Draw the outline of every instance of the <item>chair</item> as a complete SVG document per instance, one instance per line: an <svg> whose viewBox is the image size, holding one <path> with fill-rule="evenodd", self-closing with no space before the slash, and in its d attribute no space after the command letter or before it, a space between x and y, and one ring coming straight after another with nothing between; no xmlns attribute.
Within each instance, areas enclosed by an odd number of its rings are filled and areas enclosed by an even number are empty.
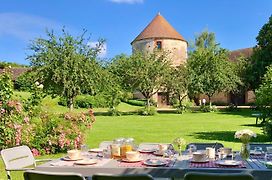
<svg viewBox="0 0 272 180"><path fill-rule="evenodd" d="M85 180L85 179L81 174L73 173L63 173L57 172L59 173L53 172L35 171L27 171L25 172L24 173L24 179L27 180Z"/></svg>
<svg viewBox="0 0 272 180"><path fill-rule="evenodd" d="M10 180L11 178L10 171L23 171L27 170L32 169L36 166L36 162L43 161L48 161L51 159L35 160L35 159L31 151L28 146L19 146L17 147L16 147L5 149L1 151L1 155L4 163L7 176L7 179Z"/></svg>
<svg viewBox="0 0 272 180"><path fill-rule="evenodd" d="M160 144L164 144L168 145L168 149L173 150L174 148L172 144L168 143L140 143L139 145L139 149L158 149L158 145Z"/></svg>
<svg viewBox="0 0 272 180"><path fill-rule="evenodd" d="M198 151L199 150L206 150L207 147L214 147L216 151L221 148L225 146L224 145L220 143L214 142L216 143L191 143L186 145L186 150L188 150L190 146L191 145L195 145Z"/></svg>
<svg viewBox="0 0 272 180"><path fill-rule="evenodd" d="M139 174L123 175L118 175L102 174L96 174L92 176L92 180L154 180L152 176L148 174Z"/></svg>
<svg viewBox="0 0 272 180"><path fill-rule="evenodd" d="M184 179L185 180L254 180L253 176L249 174L241 173L207 173L193 172L189 172L185 174Z"/></svg>
<svg viewBox="0 0 272 180"><path fill-rule="evenodd" d="M99 148L102 149L107 149L108 146L114 143L112 142L114 141L103 141L99 144Z"/></svg>
<svg viewBox="0 0 272 180"><path fill-rule="evenodd" d="M265 151L267 151L267 147L272 147L272 144L257 143L250 143L250 150L254 150L256 146L257 147L261 147L263 151L267 152Z"/></svg>

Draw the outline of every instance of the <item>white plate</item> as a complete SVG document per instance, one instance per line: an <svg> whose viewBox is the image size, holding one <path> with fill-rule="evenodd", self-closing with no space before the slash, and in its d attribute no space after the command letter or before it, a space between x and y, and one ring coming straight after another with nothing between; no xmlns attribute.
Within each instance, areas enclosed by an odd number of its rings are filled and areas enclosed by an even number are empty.
<svg viewBox="0 0 272 180"><path fill-rule="evenodd" d="M255 150L252 151L251 149L250 154L255 155L262 155L263 153L263 151L253 151Z"/></svg>
<svg viewBox="0 0 272 180"><path fill-rule="evenodd" d="M65 157L63 157L62 160L69 161L76 161L84 159L82 158L84 157L79 157L76 159L71 159L67 156Z"/></svg>
<svg viewBox="0 0 272 180"><path fill-rule="evenodd" d="M156 151L155 149L139 149L138 151L142 153L152 153Z"/></svg>
<svg viewBox="0 0 272 180"><path fill-rule="evenodd" d="M197 163L204 163L209 162L209 159L199 160L201 161L197 160L199 161L192 159L191 158L190 162Z"/></svg>
<svg viewBox="0 0 272 180"><path fill-rule="evenodd" d="M79 165L90 165L98 163L97 162L97 160L95 159L88 159L84 160L81 160L74 163L74 164Z"/></svg>
<svg viewBox="0 0 272 180"><path fill-rule="evenodd" d="M143 160L144 159L131 160L129 160L125 158L126 159L122 159L123 162L128 162L132 163L135 162L139 162Z"/></svg>
<svg viewBox="0 0 272 180"><path fill-rule="evenodd" d="M168 163L166 161L155 159L148 159L142 163L148 166L164 166Z"/></svg>
<svg viewBox="0 0 272 180"><path fill-rule="evenodd" d="M215 162L217 163L215 164L226 166L237 166L241 164L241 161L229 160L220 160Z"/></svg>
<svg viewBox="0 0 272 180"><path fill-rule="evenodd" d="M164 154L164 153L157 151L156 150L153 154L157 156L163 156ZM165 153L165 155L166 155L166 154Z"/></svg>
<svg viewBox="0 0 272 180"><path fill-rule="evenodd" d="M99 153L104 151L103 150L103 149L98 148L94 148L89 150L91 152Z"/></svg>

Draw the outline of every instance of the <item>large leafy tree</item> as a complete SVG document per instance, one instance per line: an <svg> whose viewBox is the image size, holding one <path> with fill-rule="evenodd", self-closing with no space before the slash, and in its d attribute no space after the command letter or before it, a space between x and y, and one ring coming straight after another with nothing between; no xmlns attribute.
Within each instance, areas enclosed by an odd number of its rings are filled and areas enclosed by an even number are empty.
<svg viewBox="0 0 272 180"><path fill-rule="evenodd" d="M190 53L188 61L188 68L190 80L189 85L189 92L193 95L204 94L208 96L211 105L211 97L216 93L226 91L224 92L228 92L236 88L237 84L240 80L238 76L234 73L234 69L232 65L228 60L228 52L224 49L219 47L215 40L215 36L214 33L210 33L205 31L196 38L195 43L195 47L194 51Z"/></svg>
<svg viewBox="0 0 272 180"><path fill-rule="evenodd" d="M252 65L250 82L253 89L254 89L258 88L261 83L262 78L266 72L268 66L272 64L272 16L270 16L269 21L265 24L263 26L259 32L258 36L256 38L257 42L257 46L254 49L253 54L251 59L252 61Z"/></svg>
<svg viewBox="0 0 272 180"><path fill-rule="evenodd" d="M188 89L188 73L187 69L185 65L181 65L176 67L171 67L171 70L169 76L168 74L167 86L168 90L171 94L171 97L178 100L179 104L179 108L182 108L183 104L182 103L184 99L187 95Z"/></svg>
<svg viewBox="0 0 272 180"><path fill-rule="evenodd" d="M44 84L44 89L48 94L61 96L67 100L69 108L72 109L74 104L75 97L83 91L86 92L94 92L101 69L96 60L96 58L102 47L103 43L102 39L95 48L88 46L88 39L85 38L85 30L81 36L74 37L63 29L61 36L57 36L54 32L47 32L47 39L39 38L33 41L29 49L33 51L33 54L28 56L29 59L34 70L38 72L39 81Z"/></svg>
<svg viewBox="0 0 272 180"><path fill-rule="evenodd" d="M124 88L129 90L141 92L147 101L147 107L151 106L150 105L150 101L153 95L157 93L160 89L166 85L166 77L169 72L170 68L170 64L167 57L167 53L160 51L155 51L151 53L140 53L142 52L135 53L129 57L122 55L115 59L112 63L112 69L113 73L119 77L122 82Z"/></svg>

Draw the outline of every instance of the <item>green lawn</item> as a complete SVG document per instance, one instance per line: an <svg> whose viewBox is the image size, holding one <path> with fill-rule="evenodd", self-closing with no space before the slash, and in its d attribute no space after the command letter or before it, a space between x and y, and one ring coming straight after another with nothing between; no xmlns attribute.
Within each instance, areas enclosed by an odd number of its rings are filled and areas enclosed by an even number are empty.
<svg viewBox="0 0 272 180"><path fill-rule="evenodd" d="M175 137L184 137L187 143L194 142L222 142L225 146L233 148L235 150L239 150L240 146L240 142L234 139L234 135L235 131L247 128L252 130L257 133L257 138L252 140L258 142L269 142L262 133L261 127L255 125L255 118L251 116L252 112L250 109L232 113L223 112L207 113L195 113L188 112L182 115L166 113L148 117L135 115L123 116L96 116L97 119L92 129L87 132L86 143L91 148L97 147L101 141L110 140L120 137L133 137L137 143L144 142L172 142ZM69 110L67 108L56 105L57 100L46 99L43 103L44 107L49 111L56 112L65 112ZM119 109L123 111L136 110L140 107L131 106L126 104L120 104ZM2 162L0 164L0 180L5 178L4 168ZM22 179L22 173L15 173L13 177L16 179ZM95 109L95 111L106 111L106 109ZM86 111L86 109L79 109L75 111ZM51 157L58 157L63 155L48 156Z"/></svg>

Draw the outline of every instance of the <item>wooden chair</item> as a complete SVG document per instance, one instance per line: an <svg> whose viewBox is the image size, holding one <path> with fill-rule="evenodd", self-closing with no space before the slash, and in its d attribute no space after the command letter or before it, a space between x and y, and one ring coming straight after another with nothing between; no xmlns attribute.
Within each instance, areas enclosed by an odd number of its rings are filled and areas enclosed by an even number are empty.
<svg viewBox="0 0 272 180"><path fill-rule="evenodd" d="M249 174L241 173L207 173L193 172L189 172L185 174L184 179L185 180L254 180L253 176Z"/></svg>
<svg viewBox="0 0 272 180"><path fill-rule="evenodd" d="M35 159L31 151L28 146L19 146L17 147L16 147L5 149L1 151L1 155L4 163L7 176L7 179L10 180L11 178L10 171L23 171L27 170L32 169L36 166L36 162L43 161L49 161L50 159L35 160Z"/></svg>
<svg viewBox="0 0 272 180"><path fill-rule="evenodd" d="M117 175L101 174L97 174L92 176L92 180L154 180L152 176L148 174L139 174L123 175Z"/></svg>
<svg viewBox="0 0 272 180"><path fill-rule="evenodd" d="M35 171L28 171L24 172L24 180L85 180L85 179L81 174L73 173L59 173L53 172Z"/></svg>
<svg viewBox="0 0 272 180"><path fill-rule="evenodd" d="M225 146L224 145L220 143L214 142L216 143L191 143L186 145L186 150L188 150L190 146L191 145L195 145L198 151L199 150L206 150L207 147L214 147L216 151L221 148Z"/></svg>

